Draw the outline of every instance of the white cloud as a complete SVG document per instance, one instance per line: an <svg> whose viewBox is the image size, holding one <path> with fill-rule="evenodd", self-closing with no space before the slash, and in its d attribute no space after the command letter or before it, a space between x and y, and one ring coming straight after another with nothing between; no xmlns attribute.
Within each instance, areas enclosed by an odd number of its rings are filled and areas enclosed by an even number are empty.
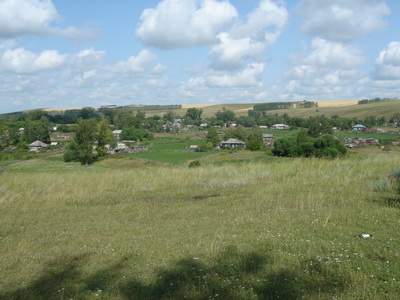
<svg viewBox="0 0 400 300"><path fill-rule="evenodd" d="M150 63L152 63L157 57L156 55L151 52L147 50L142 50L137 56L133 56L129 57L127 61L121 61L111 67L111 70L116 73L125 74L133 74L131 75L142 73L146 71L149 67Z"/></svg>
<svg viewBox="0 0 400 300"><path fill-rule="evenodd" d="M238 15L237 10L227 1L205 0L162 0L155 9L145 9L140 17L141 21L136 31L137 37L147 44L156 47L164 49L210 44L216 42L216 36L223 30L227 28Z"/></svg>
<svg viewBox="0 0 400 300"><path fill-rule="evenodd" d="M220 44L214 46L210 52L211 68L218 70L233 70L241 68L245 65L246 59L259 57L265 50L266 46L265 43L251 40L249 37L245 38L237 39L232 39L228 33L222 33L217 36L220 40Z"/></svg>
<svg viewBox="0 0 400 300"><path fill-rule="evenodd" d="M308 34L323 37L324 39L343 42L348 42L369 34L377 30L385 27L386 23L382 18L391 12L384 0L375 0L371 1L359 0L332 0L328 1L314 0L301 0L297 8L297 12L304 20L301 30Z"/></svg>
<svg viewBox="0 0 400 300"><path fill-rule="evenodd" d="M18 48L13 50L7 50L1 55L0 60L0 70L3 71L22 74L34 73L39 72L45 70L51 70L59 68L63 64L65 60L65 56L60 54L54 50L47 50L43 51L39 54L36 54L27 50L23 48Z"/></svg>
<svg viewBox="0 0 400 300"><path fill-rule="evenodd" d="M269 44L275 43L276 39L281 33L287 22L289 15L282 1L277 3L271 0L261 0L258 7L247 16L247 21L241 24L238 24L233 30L232 35L236 38L251 37L252 40L265 41Z"/></svg>
<svg viewBox="0 0 400 300"><path fill-rule="evenodd" d="M400 42L391 42L386 49L382 50L376 60L375 66L375 70L373 74L374 79L379 80L400 80Z"/></svg>
<svg viewBox="0 0 400 300"><path fill-rule="evenodd" d="M271 0L262 0L257 8L248 15L245 21L234 26L230 32L223 32L218 35L219 43L213 47L209 54L211 62L211 67L215 70L236 70L246 65L249 60L259 60L262 55L268 47L273 44L281 33L287 22L288 17L288 13L285 7L277 4Z"/></svg>
<svg viewBox="0 0 400 300"><path fill-rule="evenodd" d="M361 51L357 47L347 46L340 43L330 42L320 38L315 38L312 43L313 52L308 56L302 60L303 64L326 68L347 69L352 69L361 66L365 62L365 58L361 55Z"/></svg>
<svg viewBox="0 0 400 300"><path fill-rule="evenodd" d="M259 86L261 83L261 78L263 74L264 70L264 63L254 63L249 65L243 70L239 72L233 74L225 72L212 72L206 76L206 84L211 87L230 87L228 88L246 87Z"/></svg>
<svg viewBox="0 0 400 300"><path fill-rule="evenodd" d="M58 13L54 5L51 0L1 0L0 11L0 38L12 38L24 35L45 35L43 36L53 35L71 39L84 39L93 38L94 34L93 30L86 28L79 28L71 27L64 29L51 26L51 23L62 21L62 17Z"/></svg>

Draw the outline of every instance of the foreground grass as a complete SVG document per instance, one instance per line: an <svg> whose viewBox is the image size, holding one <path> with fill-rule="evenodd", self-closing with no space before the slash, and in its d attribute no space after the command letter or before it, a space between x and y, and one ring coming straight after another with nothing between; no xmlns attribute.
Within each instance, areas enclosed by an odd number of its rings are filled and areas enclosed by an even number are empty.
<svg viewBox="0 0 400 300"><path fill-rule="evenodd" d="M0 299L205 299L298 299L397 299L400 292L399 234L400 198L396 193L383 189L377 190L378 183L392 171L400 168L399 152L370 152L361 159L355 155L343 160L277 159L249 163L214 165L192 169L160 166L124 159L108 159L89 167L59 162L55 159L26 161L10 166L1 174L0 195ZM359 233L371 233L375 238L358 240L352 237Z"/></svg>

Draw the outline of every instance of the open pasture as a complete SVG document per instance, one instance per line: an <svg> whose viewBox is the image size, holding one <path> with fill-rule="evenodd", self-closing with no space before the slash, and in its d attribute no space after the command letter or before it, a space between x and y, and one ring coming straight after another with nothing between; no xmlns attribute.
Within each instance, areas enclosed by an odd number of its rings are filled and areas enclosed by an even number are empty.
<svg viewBox="0 0 400 300"><path fill-rule="evenodd" d="M211 162L198 168L172 167L124 158L103 160L89 167L71 163L64 163L57 158L23 161L7 166L0 174L0 269L0 299L278 299L396 299L400 293L400 218L400 198L396 191L388 189L387 174L400 168L400 156L398 151L386 152L371 150L361 156L351 155L341 160L264 158L247 162L216 164ZM362 233L373 234L373 238L358 239L353 236Z"/></svg>

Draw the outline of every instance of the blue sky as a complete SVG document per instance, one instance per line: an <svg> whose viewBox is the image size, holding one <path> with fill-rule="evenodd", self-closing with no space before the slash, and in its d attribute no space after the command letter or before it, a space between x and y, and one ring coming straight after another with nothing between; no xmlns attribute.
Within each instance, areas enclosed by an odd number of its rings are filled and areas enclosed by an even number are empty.
<svg viewBox="0 0 400 300"><path fill-rule="evenodd" d="M192 104L264 102L276 101L361 99L379 97L400 97L400 1L396 0L245 0L151 0L141 1L121 0L115 1L99 0L0 0L0 113L39 108L145 104Z"/></svg>

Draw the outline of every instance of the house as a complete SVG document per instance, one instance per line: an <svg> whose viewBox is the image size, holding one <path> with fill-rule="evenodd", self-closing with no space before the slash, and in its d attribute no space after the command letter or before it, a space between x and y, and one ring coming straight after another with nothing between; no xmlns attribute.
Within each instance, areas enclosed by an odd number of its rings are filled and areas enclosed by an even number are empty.
<svg viewBox="0 0 400 300"><path fill-rule="evenodd" d="M220 147L223 148L246 148L246 143L237 139L231 138L226 141L222 141L220 144Z"/></svg>
<svg viewBox="0 0 400 300"><path fill-rule="evenodd" d="M122 130L115 130L112 132L115 138L118 139L120 138L120 133L121 135Z"/></svg>
<svg viewBox="0 0 400 300"><path fill-rule="evenodd" d="M353 126L353 130L356 131L362 131L366 129L367 127L361 124L355 124L357 125Z"/></svg>
<svg viewBox="0 0 400 300"><path fill-rule="evenodd" d="M275 140L275 138L273 134L263 134L262 137L264 142L272 142L270 141L274 142Z"/></svg>
<svg viewBox="0 0 400 300"><path fill-rule="evenodd" d="M276 140L273 134L263 134L262 137L264 144L264 146L268 148L269 147L273 147L275 140Z"/></svg>
<svg viewBox="0 0 400 300"><path fill-rule="evenodd" d="M20 127L18 131L19 133L21 136L23 134L25 129L21 127L21 129Z"/></svg>
<svg viewBox="0 0 400 300"><path fill-rule="evenodd" d="M285 124L275 124L270 127L273 129L280 129L278 130L285 129L290 129L290 126L289 126Z"/></svg>
<svg viewBox="0 0 400 300"><path fill-rule="evenodd" d="M229 123L229 127L233 128L237 126L236 122L234 121L230 121Z"/></svg>
<svg viewBox="0 0 400 300"><path fill-rule="evenodd" d="M199 146L197 145L190 145L189 148L189 150L193 151L197 151L199 148Z"/></svg>
<svg viewBox="0 0 400 300"><path fill-rule="evenodd" d="M30 151L34 152L38 152L42 150L46 150L48 146L47 144L42 142L38 140L30 144L29 145Z"/></svg>
<svg viewBox="0 0 400 300"><path fill-rule="evenodd" d="M268 126L264 125L260 125L259 128L262 129L268 129Z"/></svg>

